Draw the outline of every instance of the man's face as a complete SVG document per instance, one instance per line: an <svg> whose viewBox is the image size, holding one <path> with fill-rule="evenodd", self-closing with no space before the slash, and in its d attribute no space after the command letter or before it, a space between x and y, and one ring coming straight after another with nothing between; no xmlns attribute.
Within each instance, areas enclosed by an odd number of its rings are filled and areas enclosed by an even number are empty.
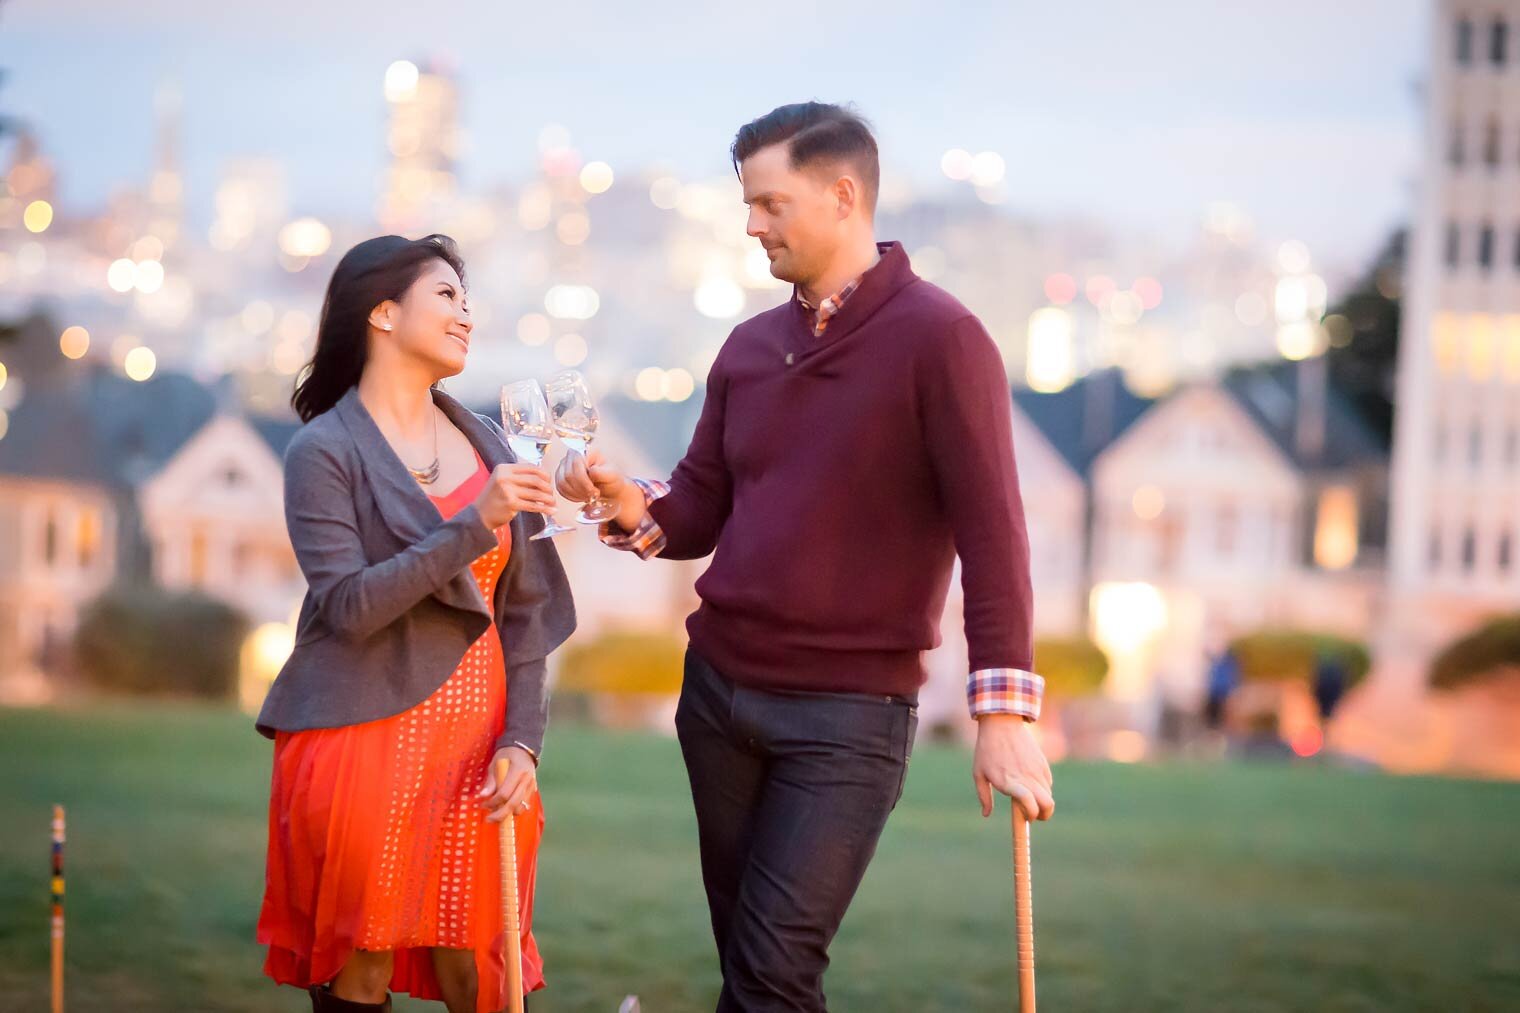
<svg viewBox="0 0 1520 1013"><path fill-rule="evenodd" d="M843 222L849 211L842 206L831 173L810 168L799 171L791 167L787 144L780 143L758 150L740 164L745 204L749 207L747 234L759 240L768 254L772 276L789 283L805 285L822 276L840 248Z"/></svg>

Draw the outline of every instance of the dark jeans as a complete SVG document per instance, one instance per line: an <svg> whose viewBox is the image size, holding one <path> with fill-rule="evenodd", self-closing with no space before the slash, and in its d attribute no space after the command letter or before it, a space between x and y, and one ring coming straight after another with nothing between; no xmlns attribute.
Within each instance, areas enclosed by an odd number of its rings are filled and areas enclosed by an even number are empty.
<svg viewBox="0 0 1520 1013"><path fill-rule="evenodd" d="M761 691L735 685L689 650L675 723L691 785L699 832L702 871L723 977L718 1013L826 1010L822 982L831 941L875 851L881 830L902 792L917 723L917 706L905 699L882 695Z"/></svg>

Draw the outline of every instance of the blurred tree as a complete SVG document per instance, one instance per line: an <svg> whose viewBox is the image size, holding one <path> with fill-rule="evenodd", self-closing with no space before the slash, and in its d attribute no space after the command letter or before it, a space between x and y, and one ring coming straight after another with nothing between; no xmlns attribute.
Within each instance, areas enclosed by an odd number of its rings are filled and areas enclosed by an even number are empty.
<svg viewBox="0 0 1520 1013"><path fill-rule="evenodd" d="M1046 691L1050 696L1066 699L1092 694L1099 690L1109 671L1109 659L1093 641L1083 637L1037 638L1034 647L1034 670L1044 678Z"/></svg>
<svg viewBox="0 0 1520 1013"><path fill-rule="evenodd" d="M1438 690L1448 690L1520 668L1520 615L1508 615L1493 619L1445 647L1432 662L1429 677L1431 687Z"/></svg>
<svg viewBox="0 0 1520 1013"><path fill-rule="evenodd" d="M35 383L48 377L67 375L70 360L58 354L58 332L53 321L46 312L35 310L25 317L12 320L0 320L0 358L11 372L26 378L28 383Z"/></svg>
<svg viewBox="0 0 1520 1013"><path fill-rule="evenodd" d="M182 695L223 700L231 699L237 688L241 649L250 627L245 617L232 607L197 592L171 592L152 584L119 584L106 590L83 609L74 639L75 661L89 683L104 690L147 695Z"/></svg>
<svg viewBox="0 0 1520 1013"><path fill-rule="evenodd" d="M1327 716L1326 705L1331 711L1343 694L1362 680L1370 669L1371 655L1365 644L1333 634L1298 630L1263 630L1237 638L1228 646L1239 665L1240 678L1245 681L1272 682L1301 681L1314 691L1323 713Z"/></svg>
<svg viewBox="0 0 1520 1013"><path fill-rule="evenodd" d="M1357 409L1387 443L1391 443L1401 305L1400 301L1407 233L1402 228L1391 235L1364 276L1337 304L1330 308L1324 319L1332 332L1327 360L1332 384L1348 396Z"/></svg>

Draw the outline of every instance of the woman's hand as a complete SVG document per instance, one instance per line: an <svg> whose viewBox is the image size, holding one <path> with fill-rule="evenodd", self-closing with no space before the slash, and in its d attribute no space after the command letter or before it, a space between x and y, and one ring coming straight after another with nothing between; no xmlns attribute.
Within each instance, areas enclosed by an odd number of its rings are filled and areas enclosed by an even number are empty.
<svg viewBox="0 0 1520 1013"><path fill-rule="evenodd" d="M536 767L530 754L523 747L507 746L497 751L488 768L484 785L477 796L482 806L489 810L487 821L498 822L527 810L531 797L536 788ZM497 766L503 760L507 761L508 769L504 780L497 784Z"/></svg>
<svg viewBox="0 0 1520 1013"><path fill-rule="evenodd" d="M496 465L474 503L485 525L492 529L508 523L521 511L552 513L556 506L550 475L540 467L523 463L505 464Z"/></svg>

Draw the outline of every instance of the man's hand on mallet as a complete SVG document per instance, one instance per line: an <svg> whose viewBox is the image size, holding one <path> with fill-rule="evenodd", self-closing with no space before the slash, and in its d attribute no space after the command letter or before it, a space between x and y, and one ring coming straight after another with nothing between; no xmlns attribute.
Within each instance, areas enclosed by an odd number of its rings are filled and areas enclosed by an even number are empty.
<svg viewBox="0 0 1520 1013"><path fill-rule="evenodd" d="M1027 722L1021 716L1010 714L987 714L978 718L978 732L973 761L973 778L984 818L993 812L993 789L1010 796L1031 820L1048 820L1054 811L1051 769Z"/></svg>

